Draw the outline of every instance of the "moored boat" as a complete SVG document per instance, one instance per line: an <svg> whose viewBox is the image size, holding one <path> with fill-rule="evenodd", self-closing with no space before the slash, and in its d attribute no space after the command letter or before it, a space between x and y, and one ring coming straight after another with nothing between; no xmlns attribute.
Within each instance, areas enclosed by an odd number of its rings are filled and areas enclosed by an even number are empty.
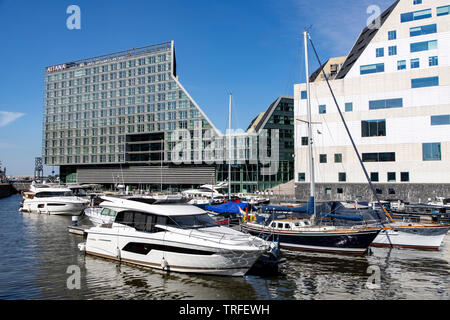
<svg viewBox="0 0 450 320"><path fill-rule="evenodd" d="M226 227L219 226L204 210L197 207L185 204L150 204L121 199L104 197L104 201L99 205L103 208L107 208L116 212L116 216L113 224L94 227L87 229L87 241L78 247L88 254L162 270L182 272L235 276L242 276L251 268L258 258L270 249L270 243L261 239Z"/></svg>
<svg viewBox="0 0 450 320"><path fill-rule="evenodd" d="M74 196L72 192L69 188L43 185L32 185L29 191L24 193L24 200L20 211L34 213L40 213L52 215L63 215L76 216L80 215L89 203L89 200Z"/></svg>
<svg viewBox="0 0 450 320"><path fill-rule="evenodd" d="M390 247L407 248L438 251L441 246L445 236L450 228L450 224L424 223L405 222L395 221L385 225L384 228L373 241L372 246L379 247Z"/></svg>

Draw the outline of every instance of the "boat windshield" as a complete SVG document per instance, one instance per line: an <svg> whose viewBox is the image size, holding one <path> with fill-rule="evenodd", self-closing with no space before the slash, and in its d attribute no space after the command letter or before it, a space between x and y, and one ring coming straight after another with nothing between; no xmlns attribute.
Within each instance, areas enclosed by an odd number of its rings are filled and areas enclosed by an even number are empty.
<svg viewBox="0 0 450 320"><path fill-rule="evenodd" d="M42 191L44 192L40 192L36 193L35 197L38 198L54 197L58 197L73 196L73 193L70 191Z"/></svg>
<svg viewBox="0 0 450 320"><path fill-rule="evenodd" d="M171 216L170 218L175 224L181 228L185 229L196 228L202 228L219 226L217 222L211 218L208 214L202 214L198 215L191 215L175 216Z"/></svg>

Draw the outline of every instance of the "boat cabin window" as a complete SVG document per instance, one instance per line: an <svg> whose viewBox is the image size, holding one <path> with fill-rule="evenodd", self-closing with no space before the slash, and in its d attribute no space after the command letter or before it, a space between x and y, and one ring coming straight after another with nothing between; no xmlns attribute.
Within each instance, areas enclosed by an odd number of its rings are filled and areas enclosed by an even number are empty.
<svg viewBox="0 0 450 320"><path fill-rule="evenodd" d="M173 216L170 217L166 216L160 216L142 212L132 211L122 211L117 214L115 222L135 228L138 231L149 232L151 233L160 231L161 230L154 225L166 225L185 229L196 228L201 228L218 226L217 222L211 218L208 214L193 215Z"/></svg>
<svg viewBox="0 0 450 320"><path fill-rule="evenodd" d="M115 223L126 225L134 228L138 231L148 232L151 233L160 231L160 229L156 228L154 224L157 224L157 216L150 214L141 212L129 211L123 211L116 214Z"/></svg>
<svg viewBox="0 0 450 320"><path fill-rule="evenodd" d="M192 215L174 216L168 217L168 219L173 221L178 227L185 229L196 228L200 228L213 227L218 226L217 222L211 218L208 214L199 214L197 215Z"/></svg>
<svg viewBox="0 0 450 320"><path fill-rule="evenodd" d="M73 196L73 193L70 191L42 191L44 192L40 192L36 193L35 197L37 198L56 197L69 196Z"/></svg>
<svg viewBox="0 0 450 320"><path fill-rule="evenodd" d="M283 223L278 223L278 228L283 228Z"/></svg>
<svg viewBox="0 0 450 320"><path fill-rule="evenodd" d="M77 196L87 196L87 194L85 190L83 189L72 189L73 194Z"/></svg>
<svg viewBox="0 0 450 320"><path fill-rule="evenodd" d="M290 229L291 228L289 223L285 223L285 226L284 224L285 229Z"/></svg>
<svg viewBox="0 0 450 320"><path fill-rule="evenodd" d="M276 228L276 223L274 222L271 223L271 228Z"/></svg>
<svg viewBox="0 0 450 320"><path fill-rule="evenodd" d="M101 213L101 215L108 216L115 216L116 214L116 212L110 209L106 208L104 208Z"/></svg>

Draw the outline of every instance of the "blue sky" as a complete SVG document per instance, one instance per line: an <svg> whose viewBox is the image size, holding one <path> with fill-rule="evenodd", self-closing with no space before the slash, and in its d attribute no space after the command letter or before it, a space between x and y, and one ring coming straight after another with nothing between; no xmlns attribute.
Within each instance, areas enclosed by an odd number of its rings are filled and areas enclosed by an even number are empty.
<svg viewBox="0 0 450 320"><path fill-rule="evenodd" d="M293 83L304 82L302 31L312 25L311 35L323 62L329 57L347 55L370 15L366 9L371 5L378 5L382 11L395 0L325 0L317 1L295 0L212 0L116 1L112 0L106 1L40 1L0 0L0 159L11 175L34 174L34 157L41 156L44 67L75 60L156 43L174 40L177 59L177 71L180 81L219 130L225 131L227 124L228 92L233 92L233 128L245 129L253 118L268 107L279 95L293 95ZM81 10L81 30L70 30L66 28L67 6L77 4ZM318 66L311 56L311 72ZM45 173L50 172L53 168L45 168Z"/></svg>

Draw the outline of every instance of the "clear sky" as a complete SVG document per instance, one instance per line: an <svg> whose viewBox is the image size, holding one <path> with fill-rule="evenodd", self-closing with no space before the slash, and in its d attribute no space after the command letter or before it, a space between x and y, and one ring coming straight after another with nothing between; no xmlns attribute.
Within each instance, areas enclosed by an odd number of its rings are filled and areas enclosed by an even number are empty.
<svg viewBox="0 0 450 320"><path fill-rule="evenodd" d="M233 92L233 128L245 130L252 119L259 113L263 111L280 95L293 95L293 83L304 82L304 67L302 31L312 25L311 36L323 62L330 57L347 55L370 15L367 10L370 5L378 5L383 11L395 0L169 0L158 1L110 0L68 1L62 0L42 1L0 0L0 159L10 175L34 174L34 158L41 155L42 136L44 67L71 61L166 41L174 40L179 80L219 130L224 131L227 125L228 93ZM69 30L65 24L69 15L65 10L73 3L81 8L81 30ZM311 54L311 72L318 66ZM53 168L47 167L44 173L49 173Z"/></svg>

